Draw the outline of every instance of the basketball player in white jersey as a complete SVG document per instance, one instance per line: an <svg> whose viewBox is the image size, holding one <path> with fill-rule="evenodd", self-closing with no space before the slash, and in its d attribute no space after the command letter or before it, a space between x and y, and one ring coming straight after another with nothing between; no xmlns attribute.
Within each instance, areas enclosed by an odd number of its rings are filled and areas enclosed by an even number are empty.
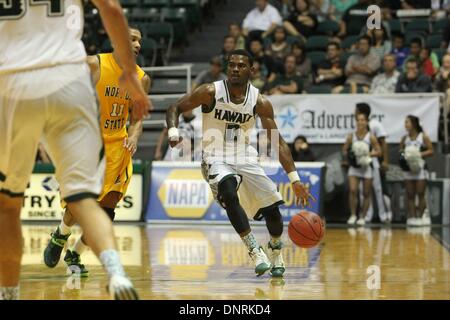
<svg viewBox="0 0 450 320"><path fill-rule="evenodd" d="M388 196L383 193L383 183L384 175L388 169L388 147L386 142L387 132L381 123L375 119L370 119L371 109L367 103L356 103L355 115L361 113L366 114L369 119L369 128L371 133L378 141L382 152L381 163L380 165L379 158L374 157L372 162L373 166L372 186L377 204L379 218L382 223L389 223L392 219L392 212L390 206L390 200ZM373 204L371 203L367 212L366 218L365 218L368 223L372 221L374 209L373 208ZM363 186L360 182L359 195L360 203L363 203Z"/></svg>
<svg viewBox="0 0 450 320"><path fill-rule="evenodd" d="M103 156L96 100L86 60L86 55L81 38L83 28L81 0L64 0L46 1L18 0L0 3L0 209L0 233L2 237L0 244L0 299L17 299L19 295L19 282L22 251L22 241L20 214L24 193L30 177L39 140L43 136L47 143L49 153L56 167L56 177L60 185L60 193L83 230L89 245L101 261L109 277L109 292L114 299L137 299L137 295L131 283L126 277L117 250L111 221L95 200L101 189L105 163ZM128 26L118 0L92 0L98 8L105 27L123 64L121 82L127 89L132 98L134 115L140 119L149 112L150 104L137 77L135 60L128 34Z"/></svg>
<svg viewBox="0 0 450 320"><path fill-rule="evenodd" d="M303 205L309 204L310 199L314 200L307 187L302 184L295 167L289 147L280 136L274 118L274 112L271 103L259 93L259 90L250 84L249 80L253 67L253 58L246 50L236 50L230 53L227 70L227 80L202 85L192 93L186 95L167 110L167 121L169 144L173 147L181 141L177 127L179 114L201 106L203 122L203 145L202 172L205 179L209 184L216 200L225 208L231 223L246 246L255 264L255 274L261 275L270 270L270 274L275 277L282 277L285 271L285 267L281 253L282 246L281 237L283 230L283 222L278 206L284 202L274 183L267 176L257 161L257 152L250 144L250 131L255 127L255 118L259 117L263 127L279 139L279 155L280 163L287 172L297 199L297 205L301 201ZM249 218L257 220L265 219L271 238L267 248L270 260L256 240L249 225Z"/></svg>

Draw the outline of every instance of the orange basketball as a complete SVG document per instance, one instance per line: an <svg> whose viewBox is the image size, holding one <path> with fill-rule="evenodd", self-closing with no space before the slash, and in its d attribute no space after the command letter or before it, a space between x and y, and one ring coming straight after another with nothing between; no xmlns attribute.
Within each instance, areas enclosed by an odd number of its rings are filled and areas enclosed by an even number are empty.
<svg viewBox="0 0 450 320"><path fill-rule="evenodd" d="M290 238L294 243L300 247L305 248L310 248L315 246L323 239L325 232L325 227L323 222L319 215L312 212L306 211L302 211L294 216L289 223L288 228L288 233Z"/></svg>

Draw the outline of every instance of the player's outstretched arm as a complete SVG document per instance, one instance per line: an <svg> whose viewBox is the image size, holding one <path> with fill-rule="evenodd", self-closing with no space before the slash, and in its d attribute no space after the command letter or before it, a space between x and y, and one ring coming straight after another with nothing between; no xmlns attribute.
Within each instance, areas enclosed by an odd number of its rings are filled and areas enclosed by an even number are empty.
<svg viewBox="0 0 450 320"><path fill-rule="evenodd" d="M151 108L151 104L146 94L142 88L136 72L136 64L135 57L132 50L128 32L129 32L128 24L122 10L122 8L118 0L90 0L95 4L98 9L106 31L110 38L115 51L122 65L123 72L119 80L120 86L124 87L129 92L133 102L133 112L136 118L141 119L148 114Z"/></svg>
<svg viewBox="0 0 450 320"><path fill-rule="evenodd" d="M297 198L297 206L300 202L303 206L308 205L310 200L315 201L314 197L309 193L308 187L301 183L300 179L295 166L289 147L279 133L274 117L274 112L271 104L263 95L259 95L256 107L256 112L260 118L263 127L267 132L268 137L272 137L274 132L271 130L275 130L275 135L279 140L279 159L282 166L288 175Z"/></svg>
<svg viewBox="0 0 450 320"><path fill-rule="evenodd" d="M169 107L166 113L166 120L168 131L169 143L172 148L183 140L179 136L178 128L177 130L179 115L183 112L190 111L200 106L208 108L212 106L214 102L215 94L215 89L214 84L205 84L200 86L190 94L187 94L180 99L174 104Z"/></svg>

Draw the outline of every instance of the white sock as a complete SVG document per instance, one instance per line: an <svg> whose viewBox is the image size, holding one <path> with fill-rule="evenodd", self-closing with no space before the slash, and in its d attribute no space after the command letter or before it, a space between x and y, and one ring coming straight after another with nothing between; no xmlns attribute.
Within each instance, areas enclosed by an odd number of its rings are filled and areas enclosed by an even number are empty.
<svg viewBox="0 0 450 320"><path fill-rule="evenodd" d="M67 226L62 219L61 222L59 226L59 233L62 235L66 235L71 233L71 227Z"/></svg>
<svg viewBox="0 0 450 320"><path fill-rule="evenodd" d="M259 248L259 245L252 232L251 232L245 236L241 237L242 240L246 246L250 253L254 248Z"/></svg>
<svg viewBox="0 0 450 320"><path fill-rule="evenodd" d="M18 300L19 298L19 286L15 287L0 287L0 300Z"/></svg>
<svg viewBox="0 0 450 320"><path fill-rule="evenodd" d="M80 255L89 247L82 241L82 237L80 237L77 241L75 245L72 250L73 251L74 251Z"/></svg>
<svg viewBox="0 0 450 320"><path fill-rule="evenodd" d="M272 248L275 248L281 245L282 245L281 237L275 237L271 236L270 244Z"/></svg>
<svg viewBox="0 0 450 320"><path fill-rule="evenodd" d="M100 253L99 258L110 277L114 276L115 275L125 276L125 272L121 263L119 254L116 250L112 249L107 249L109 250L105 250Z"/></svg>

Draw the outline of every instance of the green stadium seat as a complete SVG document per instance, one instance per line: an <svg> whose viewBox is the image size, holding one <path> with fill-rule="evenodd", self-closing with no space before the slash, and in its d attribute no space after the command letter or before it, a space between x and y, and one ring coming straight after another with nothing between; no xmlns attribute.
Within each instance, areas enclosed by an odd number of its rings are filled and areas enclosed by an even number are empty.
<svg viewBox="0 0 450 320"><path fill-rule="evenodd" d="M312 85L308 88L307 92L311 94L328 94L332 93L332 87L327 85Z"/></svg>
<svg viewBox="0 0 450 320"><path fill-rule="evenodd" d="M391 33L391 34L400 33L404 33L404 29L402 24L400 20L398 19L392 19L390 20L389 21L389 25Z"/></svg>
<svg viewBox="0 0 450 320"><path fill-rule="evenodd" d="M148 22L159 21L161 20L161 15L158 9L154 8L147 9L141 8L142 9L132 11L131 13L127 15L128 18L130 22L130 24L136 24Z"/></svg>
<svg viewBox="0 0 450 320"><path fill-rule="evenodd" d="M121 0L120 3L123 8L128 8L139 7L141 2L141 0Z"/></svg>
<svg viewBox="0 0 450 320"><path fill-rule="evenodd" d="M161 52L161 56L164 64L167 65L170 59L174 38L174 29L172 24L165 22L154 22L146 24L145 29L145 37L152 38L157 42L158 46L158 51Z"/></svg>
<svg viewBox="0 0 450 320"><path fill-rule="evenodd" d="M316 31L317 33L330 36L335 35L339 30L339 25L336 21L330 20L326 20L318 24Z"/></svg>
<svg viewBox="0 0 450 320"><path fill-rule="evenodd" d="M162 21L166 22L170 22L173 26L174 30L174 44L186 44L187 42L188 26L187 13L185 8L161 8L161 17Z"/></svg>
<svg viewBox="0 0 450 320"><path fill-rule="evenodd" d="M158 45L156 41L154 39L150 38L143 38L141 42L141 55L144 57L145 61L145 66L155 66L158 53Z"/></svg>
<svg viewBox="0 0 450 320"><path fill-rule="evenodd" d="M433 25L433 27L432 29L433 33L442 33L445 28L447 27L448 23L448 19L439 19L441 20L437 20Z"/></svg>
<svg viewBox="0 0 450 320"><path fill-rule="evenodd" d="M172 0L172 5L175 7L182 7L186 9L188 17L188 19L190 23L190 27L195 28L199 27L197 28L201 29L202 23L202 14L199 0Z"/></svg>
<svg viewBox="0 0 450 320"><path fill-rule="evenodd" d="M346 50L350 49L352 45L358 41L359 37L360 36L354 35L350 36L348 36L344 38L341 44L341 47Z"/></svg>
<svg viewBox="0 0 450 320"><path fill-rule="evenodd" d="M355 35L359 35L360 34L362 29L366 27L366 20L356 19L355 20L351 20L349 24L347 25L346 29L347 33L346 31L347 36Z"/></svg>
<svg viewBox="0 0 450 320"><path fill-rule="evenodd" d="M326 53L323 51L311 51L306 54L306 56L310 59L314 69L315 68L316 68L320 62L321 64L321 62L326 59Z"/></svg>
<svg viewBox="0 0 450 320"><path fill-rule="evenodd" d="M307 37L306 46L305 44L306 48L307 51L322 50L326 50L326 49L329 39L327 36L312 36L308 38Z"/></svg>
<svg viewBox="0 0 450 320"><path fill-rule="evenodd" d="M141 6L147 8L159 8L170 7L171 5L171 0L141 0Z"/></svg>
<svg viewBox="0 0 450 320"><path fill-rule="evenodd" d="M426 40L426 47L431 48L439 48L441 44L442 39L443 39L441 34L431 34L433 35L429 35Z"/></svg>
<svg viewBox="0 0 450 320"><path fill-rule="evenodd" d="M428 20L422 19L413 19L413 20L406 24L405 32L407 33L413 31L420 31L428 33L430 32L430 23Z"/></svg>

